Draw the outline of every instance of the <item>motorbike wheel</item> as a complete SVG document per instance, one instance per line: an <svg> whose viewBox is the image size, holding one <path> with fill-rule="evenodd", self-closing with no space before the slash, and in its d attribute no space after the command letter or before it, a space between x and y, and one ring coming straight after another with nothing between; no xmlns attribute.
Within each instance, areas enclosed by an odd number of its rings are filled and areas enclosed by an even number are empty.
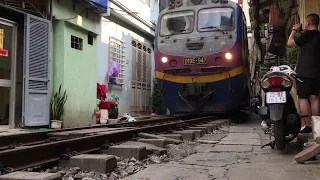
<svg viewBox="0 0 320 180"><path fill-rule="evenodd" d="M286 143L285 139L284 128L284 123L282 119L275 122L275 142L277 149L282 150L285 148L285 141Z"/></svg>
<svg viewBox="0 0 320 180"><path fill-rule="evenodd" d="M285 138L286 142L290 142L295 139L298 135L298 133L296 134L294 134L289 137L287 135Z"/></svg>

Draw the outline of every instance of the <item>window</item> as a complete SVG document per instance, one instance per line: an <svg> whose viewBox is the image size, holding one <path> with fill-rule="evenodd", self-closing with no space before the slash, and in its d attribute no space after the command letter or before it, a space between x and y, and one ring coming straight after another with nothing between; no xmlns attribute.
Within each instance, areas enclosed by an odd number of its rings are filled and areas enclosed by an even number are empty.
<svg viewBox="0 0 320 180"><path fill-rule="evenodd" d="M160 34L161 36L165 36L177 34L186 33L190 33L193 31L194 27L194 12L192 11L183 11L179 12L176 12L163 15L161 21Z"/></svg>
<svg viewBox="0 0 320 180"><path fill-rule="evenodd" d="M92 34L90 33L88 33L88 44L93 45L93 42L94 38Z"/></svg>
<svg viewBox="0 0 320 180"><path fill-rule="evenodd" d="M234 29L234 10L231 8L211 8L209 9L203 9L199 11L198 20L198 30L201 31L224 30L229 31Z"/></svg>
<svg viewBox="0 0 320 180"><path fill-rule="evenodd" d="M72 36L71 34L71 48L77 49L82 51L83 49L83 39L79 38L80 37Z"/></svg>
<svg viewBox="0 0 320 180"><path fill-rule="evenodd" d="M118 77L109 77L109 83L113 78L116 82L116 84L123 85L124 78L125 74L124 75L125 65L125 49L124 42L115 38L111 37L110 36L109 45L109 62L111 62L113 61L119 64L119 72L120 70Z"/></svg>

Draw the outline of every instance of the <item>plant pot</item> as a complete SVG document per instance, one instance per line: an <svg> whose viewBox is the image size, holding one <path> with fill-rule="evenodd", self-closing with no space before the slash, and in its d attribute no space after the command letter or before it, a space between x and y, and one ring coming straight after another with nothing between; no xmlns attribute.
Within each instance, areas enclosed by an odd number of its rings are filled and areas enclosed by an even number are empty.
<svg viewBox="0 0 320 180"><path fill-rule="evenodd" d="M107 124L108 122L108 113L109 115L108 110L104 109L99 110L101 111L100 124Z"/></svg>
<svg viewBox="0 0 320 180"><path fill-rule="evenodd" d="M100 124L107 124L108 123L108 119L101 119L100 117Z"/></svg>
<svg viewBox="0 0 320 180"><path fill-rule="evenodd" d="M62 127L62 125L63 121L57 120L51 120L51 128L54 129L61 129Z"/></svg>

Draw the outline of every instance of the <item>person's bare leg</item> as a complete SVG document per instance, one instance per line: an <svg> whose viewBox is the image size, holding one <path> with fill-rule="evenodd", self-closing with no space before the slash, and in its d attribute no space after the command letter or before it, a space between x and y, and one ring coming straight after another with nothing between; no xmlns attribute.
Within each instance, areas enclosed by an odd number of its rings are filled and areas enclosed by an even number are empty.
<svg viewBox="0 0 320 180"><path fill-rule="evenodd" d="M311 104L312 116L319 116L320 112L320 104L318 96L314 95L311 95L309 98Z"/></svg>
<svg viewBox="0 0 320 180"><path fill-rule="evenodd" d="M307 126L311 126L311 107L309 102L308 99L300 99L299 97L299 103L302 116L303 115L310 115L306 118L304 118L305 124ZM303 120L302 121L303 123Z"/></svg>
<svg viewBox="0 0 320 180"><path fill-rule="evenodd" d="M301 121L301 128L302 128L306 126L306 122L305 118L302 118Z"/></svg>

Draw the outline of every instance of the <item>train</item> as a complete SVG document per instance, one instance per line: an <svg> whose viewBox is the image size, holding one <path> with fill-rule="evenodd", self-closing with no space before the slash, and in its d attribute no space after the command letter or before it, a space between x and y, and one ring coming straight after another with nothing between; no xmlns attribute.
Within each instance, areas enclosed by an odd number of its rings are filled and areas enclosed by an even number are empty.
<svg viewBox="0 0 320 180"><path fill-rule="evenodd" d="M154 46L155 76L158 88L160 89L164 103L171 113L227 113L241 110L250 105L250 81L249 56L246 19L242 8L239 4L232 1L224 0L169 0L169 6L160 12L155 35Z"/></svg>

